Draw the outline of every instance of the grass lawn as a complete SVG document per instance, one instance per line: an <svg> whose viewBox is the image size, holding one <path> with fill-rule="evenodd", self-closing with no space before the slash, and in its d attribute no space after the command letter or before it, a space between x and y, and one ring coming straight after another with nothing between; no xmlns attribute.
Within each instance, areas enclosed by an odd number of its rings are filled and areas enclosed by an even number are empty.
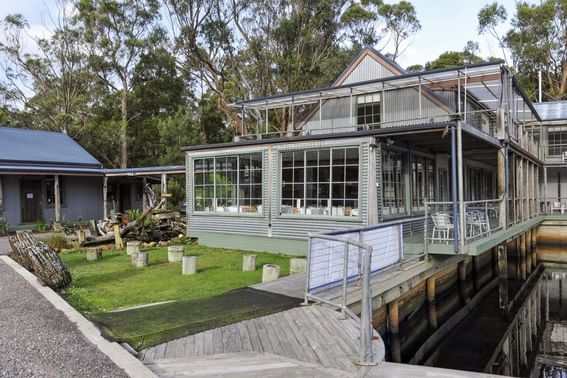
<svg viewBox="0 0 567 378"><path fill-rule="evenodd" d="M196 245L186 245L185 254L198 256L198 271L196 275L185 276L181 274L181 263L169 263L167 259L167 248L145 249L149 254L149 266L145 268L136 268L132 266L130 257L123 251L103 252L103 259L96 262L88 262L83 251L60 254L61 258L71 271L73 282L66 292L66 299L70 304L81 312L92 313L106 312L121 308L164 301L201 299L221 294L257 283L261 281L262 265L270 263L279 265L281 269L280 276L289 275L289 256L253 252L257 257L258 270L254 272L242 272L242 256L252 252L213 248Z"/></svg>

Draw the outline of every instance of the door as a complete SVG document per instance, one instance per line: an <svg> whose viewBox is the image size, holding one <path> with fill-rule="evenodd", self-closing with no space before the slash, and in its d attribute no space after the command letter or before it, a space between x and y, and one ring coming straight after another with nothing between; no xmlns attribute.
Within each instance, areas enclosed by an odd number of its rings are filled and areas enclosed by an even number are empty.
<svg viewBox="0 0 567 378"><path fill-rule="evenodd" d="M22 193L21 197L22 209L22 223L32 223L36 222L42 218L42 180L22 180L21 185Z"/></svg>

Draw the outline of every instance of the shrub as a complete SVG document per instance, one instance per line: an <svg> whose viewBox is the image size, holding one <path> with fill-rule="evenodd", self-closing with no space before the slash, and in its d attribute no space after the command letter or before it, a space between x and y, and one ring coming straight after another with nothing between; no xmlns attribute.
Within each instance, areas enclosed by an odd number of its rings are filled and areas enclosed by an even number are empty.
<svg viewBox="0 0 567 378"><path fill-rule="evenodd" d="M7 235L9 231L9 223L8 223L6 218L2 217L0 217L0 235L3 236Z"/></svg>
<svg viewBox="0 0 567 378"><path fill-rule="evenodd" d="M35 231L42 232L49 230L50 226L50 225L46 220L42 219L39 219L34 227Z"/></svg>
<svg viewBox="0 0 567 378"><path fill-rule="evenodd" d="M72 247L71 243L70 242L63 234L54 234L47 238L43 239L43 242L56 251L60 251L62 249L67 249Z"/></svg>

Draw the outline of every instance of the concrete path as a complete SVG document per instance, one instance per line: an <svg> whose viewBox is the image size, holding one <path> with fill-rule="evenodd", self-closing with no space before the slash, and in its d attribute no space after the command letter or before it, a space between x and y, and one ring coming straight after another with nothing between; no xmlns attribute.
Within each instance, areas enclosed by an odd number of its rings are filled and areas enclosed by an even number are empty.
<svg viewBox="0 0 567 378"><path fill-rule="evenodd" d="M0 255L7 255L10 251L11 253L11 248L8 241L8 237L7 236L5 237L0 237Z"/></svg>
<svg viewBox="0 0 567 378"><path fill-rule="evenodd" d="M128 377L126 373L116 365L81 333L77 327L62 312L57 309L12 268L0 259L0 352L0 376L13 377Z"/></svg>

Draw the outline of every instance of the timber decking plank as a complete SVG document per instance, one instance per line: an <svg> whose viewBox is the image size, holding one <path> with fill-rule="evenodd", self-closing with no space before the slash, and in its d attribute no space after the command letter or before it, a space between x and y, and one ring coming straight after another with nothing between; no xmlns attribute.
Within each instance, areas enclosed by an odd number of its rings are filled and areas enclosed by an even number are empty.
<svg viewBox="0 0 567 378"><path fill-rule="evenodd" d="M262 322L261 318L257 318L252 320L254 324L256 327L263 351L268 353L277 354L278 354L275 350L269 337L265 327Z"/></svg>
<svg viewBox="0 0 567 378"><path fill-rule="evenodd" d="M204 355L204 345L205 335L204 331L194 335L195 340L195 344L193 356L198 357L200 357Z"/></svg>
<svg viewBox="0 0 567 378"><path fill-rule="evenodd" d="M271 320L271 324L275 331L281 345L285 352L287 357L295 359L299 359L296 349L297 349L297 342L294 342L294 338L289 338L290 334L281 326L282 320L280 314L277 313L270 316Z"/></svg>
<svg viewBox="0 0 567 378"><path fill-rule="evenodd" d="M236 353L242 351L242 344L239 332L237 327L233 324L234 325L225 326L222 331L223 335L223 340L225 353Z"/></svg>
<svg viewBox="0 0 567 378"><path fill-rule="evenodd" d="M341 319L342 315L336 311L330 314L334 317L332 319L328 319L329 316L322 313L323 309L319 306L319 308L312 307L313 312L319 320L321 325L328 330L331 335L339 336L341 340L338 344L345 352L347 356L351 357L352 355L356 355L357 348L351 336L345 332L345 326L353 319L349 318Z"/></svg>
<svg viewBox="0 0 567 378"><path fill-rule="evenodd" d="M273 326L271 316L266 316L268 317L263 317L258 319L263 326L271 343L272 347L274 351L274 354L282 356L287 356L286 351L284 350L282 345L278 338L277 333Z"/></svg>
<svg viewBox="0 0 567 378"><path fill-rule="evenodd" d="M153 359L163 359L165 355L168 344L169 343L163 343L157 346L156 347L155 354Z"/></svg>
<svg viewBox="0 0 567 378"><path fill-rule="evenodd" d="M203 333L203 355L207 356L208 355L214 355L213 330L208 330Z"/></svg>
<svg viewBox="0 0 567 378"><path fill-rule="evenodd" d="M247 322L243 322L244 326L245 326L251 342L252 350L259 352L263 351L262 345L257 331L256 326L253 321L245 321Z"/></svg>
<svg viewBox="0 0 567 378"><path fill-rule="evenodd" d="M186 349L185 356L188 357L194 357L195 341L195 335L191 335L185 338L187 343L186 344L185 349Z"/></svg>
<svg viewBox="0 0 567 378"><path fill-rule="evenodd" d="M240 322L234 325L237 327L240 334L242 345L242 349L247 352L249 351L253 351L253 349L250 335L249 335L245 322Z"/></svg>
<svg viewBox="0 0 567 378"><path fill-rule="evenodd" d="M307 306L305 309L306 318L310 319L313 326L313 330L317 332L320 338L319 340L324 343L325 346L330 353L331 363L330 367L340 368L342 370L352 371L354 368L352 363L344 354L341 347L337 343L335 339L326 329L321 326L312 311L315 311L311 308L314 306Z"/></svg>
<svg viewBox="0 0 567 378"><path fill-rule="evenodd" d="M213 355L225 353L224 352L224 345L223 340L222 327L220 328L213 329L213 335L212 339L213 343Z"/></svg>
<svg viewBox="0 0 567 378"><path fill-rule="evenodd" d="M293 333L298 345L301 349L301 354L298 353L300 360L308 362L321 363L318 357L311 347L311 345L305 336L305 333L301 331L299 323L293 318L289 311L281 312L281 314L283 321L283 326L289 328L292 333Z"/></svg>
<svg viewBox="0 0 567 378"><path fill-rule="evenodd" d="M167 343L168 344L164 356L164 358L171 358L180 357L184 355L185 351L185 344L186 338L183 338L179 339L173 340Z"/></svg>

